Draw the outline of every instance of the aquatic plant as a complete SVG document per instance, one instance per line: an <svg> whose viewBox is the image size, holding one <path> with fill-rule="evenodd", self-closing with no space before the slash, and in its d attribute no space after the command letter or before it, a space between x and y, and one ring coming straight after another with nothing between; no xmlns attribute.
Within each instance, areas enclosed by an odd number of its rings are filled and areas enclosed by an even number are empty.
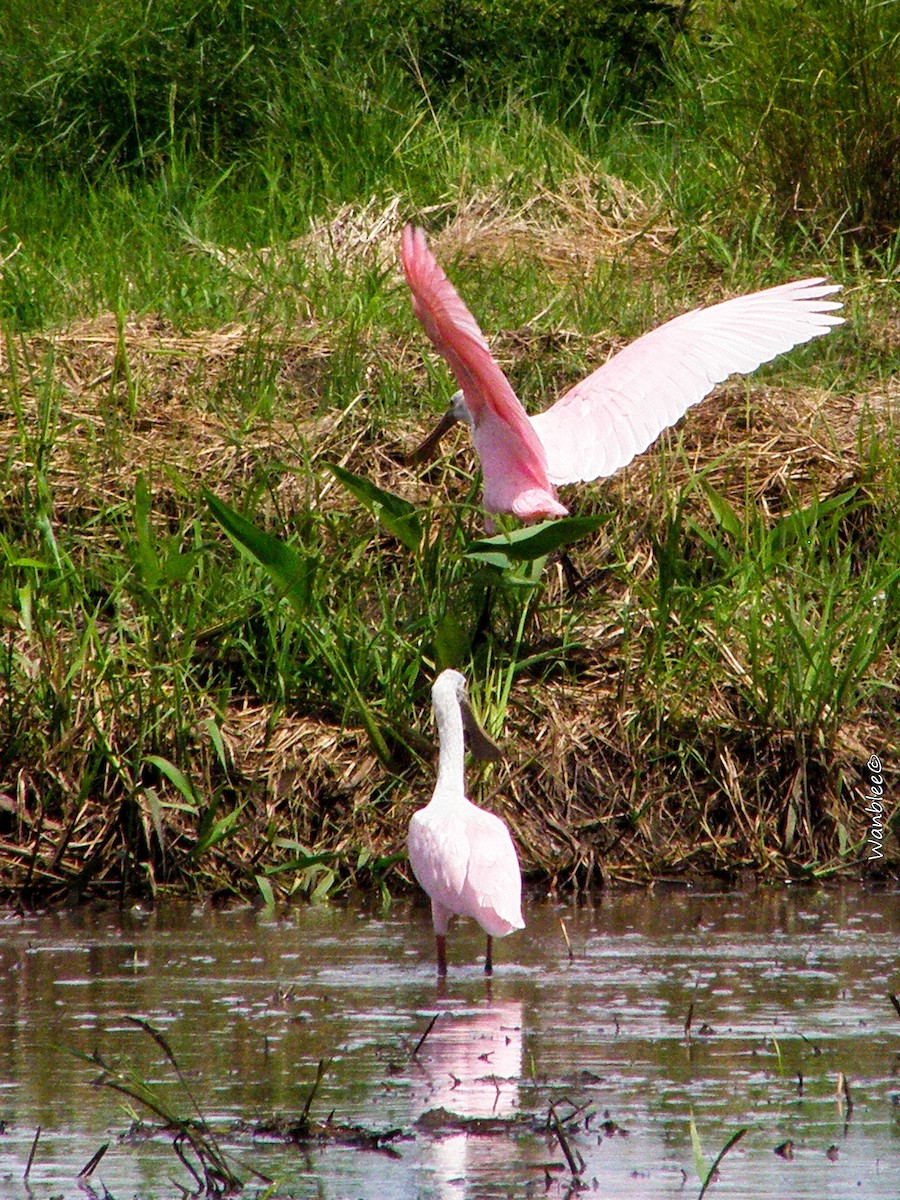
<svg viewBox="0 0 900 1200"><path fill-rule="evenodd" d="M69 1050L74 1057L101 1070L94 1086L109 1088L148 1110L161 1121L166 1134L171 1132L173 1152L197 1184L197 1193L209 1197L221 1197L235 1194L242 1189L242 1178L230 1164L231 1156L223 1151L216 1136L211 1130L165 1036L147 1021L127 1015L126 1020L138 1027L160 1047L177 1080L179 1087L191 1110L190 1117L176 1111L157 1086L149 1084L130 1066L122 1068L106 1062L98 1049L90 1054ZM265 1184L272 1181L254 1169L240 1165Z"/></svg>
<svg viewBox="0 0 900 1200"><path fill-rule="evenodd" d="M718 1178L717 1174L718 1168L726 1155L748 1132L748 1128L741 1128L731 1135L719 1151L711 1165L707 1166L693 1114L690 1115L689 1122L690 1135L693 1149L695 1166L701 1185L697 1200L702 1200L710 1186Z"/></svg>

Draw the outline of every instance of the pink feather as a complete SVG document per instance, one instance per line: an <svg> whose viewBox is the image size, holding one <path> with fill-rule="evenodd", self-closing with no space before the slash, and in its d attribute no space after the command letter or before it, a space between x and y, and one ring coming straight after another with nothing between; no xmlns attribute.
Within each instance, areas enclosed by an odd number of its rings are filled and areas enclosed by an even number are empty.
<svg viewBox="0 0 900 1200"><path fill-rule="evenodd" d="M783 352L829 332L844 319L832 313L842 305L827 298L841 289L819 277L788 283L682 314L636 340L566 393L545 412L529 417L492 354L476 321L428 249L423 231L409 225L402 234L402 261L417 317L434 345L448 363L464 395L483 475L485 508L494 512L509 512L527 521L568 512L557 500L555 487L611 475L631 460L732 373L748 373Z"/></svg>

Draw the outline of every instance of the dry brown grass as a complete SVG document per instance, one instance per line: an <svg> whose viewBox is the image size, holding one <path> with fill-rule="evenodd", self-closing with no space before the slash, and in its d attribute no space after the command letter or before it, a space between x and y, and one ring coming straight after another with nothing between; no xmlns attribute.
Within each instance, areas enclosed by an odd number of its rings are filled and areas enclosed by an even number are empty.
<svg viewBox="0 0 900 1200"><path fill-rule="evenodd" d="M251 253L196 242L197 251L212 255L241 273L257 289L263 286L254 274L255 264L297 257L343 268L352 273L362 264L388 270L399 270L398 254L401 229L408 221L427 222L434 231L429 239L439 259L501 260L516 252L545 265L553 278L564 279L575 273L588 276L599 262L627 257L634 270L646 269L670 252L676 236L661 199L643 194L614 176L595 173L572 176L553 191L540 183L526 200L514 195L513 181L473 193L469 198L406 212L397 196L386 204L374 197L364 205L345 205L330 219L314 221L308 233L280 247Z"/></svg>
<svg viewBox="0 0 900 1200"><path fill-rule="evenodd" d="M574 275L591 276L598 263L626 258L635 271L648 270L671 251L676 229L667 220L662 203L647 198L613 176L581 175L568 179L555 191L541 186L525 202L514 200L500 190L479 194L453 209L451 218L431 239L438 260L457 258L501 260L515 254L545 265L553 282L562 282Z"/></svg>
<svg viewBox="0 0 900 1200"><path fill-rule="evenodd" d="M309 381L327 368L330 346L310 333L282 345L281 383L290 394L280 413L242 423L238 441L237 412L203 406L202 396L214 393L254 336L245 326L179 336L156 318L129 319L119 339L113 314L106 315L27 342L17 367L21 378L27 363L41 362L52 347L54 389L59 397L55 451L48 471L62 510L98 511L131 495L138 472L153 472L165 493L170 472L193 484L214 478L233 490L262 462L291 460L307 448L311 460L330 459L351 465L366 462L368 472L386 488L425 495L426 490L401 462L428 429L428 421L383 431L372 426L364 409L317 415ZM666 456L666 485L678 489L700 473L739 508L748 495L773 514L788 502L840 490L858 474L860 439L884 434L900 402L900 387L894 378L876 390L840 396L810 388L802 390L729 386L691 412L677 431L664 434L661 443L678 444L682 453ZM647 452L602 487L623 503L639 506L658 490L659 448ZM9 498L28 463L19 452L17 421L9 411L0 422L0 454L12 465L7 484ZM389 341L371 349L375 357L407 362L406 347ZM534 339L520 333L500 355L535 353ZM25 386L26 423L38 427L35 387ZM131 413L121 361L121 345L127 353L135 411ZM466 453L465 437L459 435L455 449ZM9 370L0 347L0 373Z"/></svg>

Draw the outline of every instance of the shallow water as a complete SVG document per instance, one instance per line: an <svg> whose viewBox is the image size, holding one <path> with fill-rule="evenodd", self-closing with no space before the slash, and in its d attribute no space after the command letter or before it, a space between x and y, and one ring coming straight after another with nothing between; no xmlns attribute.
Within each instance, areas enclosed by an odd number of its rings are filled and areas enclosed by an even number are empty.
<svg viewBox="0 0 900 1200"><path fill-rule="evenodd" d="M707 1164L739 1128L748 1131L724 1159L709 1197L896 1200L900 1194L900 1019L887 995L900 993L900 895L893 893L781 891L735 894L659 891L610 895L593 908L531 903L527 930L496 944L497 971L491 984L481 974L482 935L467 922L451 927L449 980L443 995L435 984L429 912L417 904L397 904L386 917L346 907L297 908L286 915L180 907L122 913L86 910L0 919L0 1194L6 1199L86 1196L76 1175L104 1141L111 1144L87 1186L116 1197L166 1198L193 1184L165 1138L120 1140L132 1121L121 1096L92 1084L99 1072L66 1052L74 1050L131 1065L185 1116L190 1108L159 1046L125 1017L142 1017L166 1036L205 1115L237 1156L278 1181L274 1196L374 1199L565 1196L573 1180L559 1140L545 1130L551 1103L561 1119L586 1106L564 1129L590 1194L637 1200L696 1195L700 1187L691 1136L692 1115ZM335 1144L285 1147L231 1125L302 1112L321 1058L330 1064L310 1109L313 1117L393 1135L385 1150L366 1150ZM38 1124L42 1129L27 1187L21 1181ZM411 1053L435 1014L441 1014L414 1058ZM263 1188L244 1172L249 1197ZM774 1151L791 1141L793 1158Z"/></svg>

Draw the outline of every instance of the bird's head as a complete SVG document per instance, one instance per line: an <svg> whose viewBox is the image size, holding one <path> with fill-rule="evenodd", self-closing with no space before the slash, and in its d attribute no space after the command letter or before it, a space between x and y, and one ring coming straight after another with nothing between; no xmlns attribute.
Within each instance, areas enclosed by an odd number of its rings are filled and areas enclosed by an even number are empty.
<svg viewBox="0 0 900 1200"><path fill-rule="evenodd" d="M451 398L450 404L435 428L411 454L409 458L410 463L414 465L429 461L434 455L443 436L457 423L463 423L473 429L474 423L462 390L458 390Z"/></svg>
<svg viewBox="0 0 900 1200"><path fill-rule="evenodd" d="M470 429L474 427L474 422L463 391L459 388L451 397L448 412L452 412L456 421L461 422L469 426Z"/></svg>
<svg viewBox="0 0 900 1200"><path fill-rule="evenodd" d="M459 707L469 748L475 758L485 761L499 761L502 757L502 751L485 732L475 717L469 701L466 680L460 672L452 669L446 669L438 676L432 687L432 698L435 709L454 703Z"/></svg>

